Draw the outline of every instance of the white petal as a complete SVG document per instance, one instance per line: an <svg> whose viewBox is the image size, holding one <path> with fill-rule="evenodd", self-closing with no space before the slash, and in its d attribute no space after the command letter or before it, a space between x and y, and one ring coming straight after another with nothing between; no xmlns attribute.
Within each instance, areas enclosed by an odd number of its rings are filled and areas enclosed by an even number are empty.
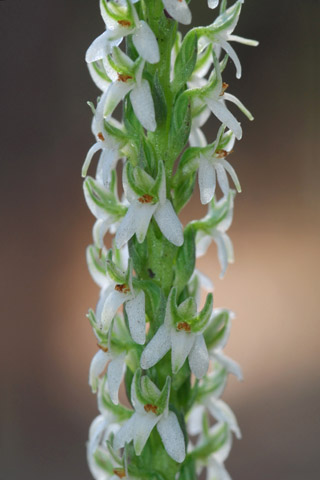
<svg viewBox="0 0 320 480"><path fill-rule="evenodd" d="M145 60L150 63L154 64L159 62L160 56L158 44L155 35L149 26L145 21L141 20L136 30L132 37L133 42L140 56Z"/></svg>
<svg viewBox="0 0 320 480"><path fill-rule="evenodd" d="M83 183L83 187L85 200L89 209L94 216L98 219L105 219L109 217L109 215L104 208L103 208L95 203L89 191L87 182L86 179ZM98 185L102 190L104 189L102 185Z"/></svg>
<svg viewBox="0 0 320 480"><path fill-rule="evenodd" d="M224 466L224 465L215 460L214 456L213 456L209 459L209 463L207 469L207 478L211 480L211 479L228 480L232 480L230 476Z"/></svg>
<svg viewBox="0 0 320 480"><path fill-rule="evenodd" d="M205 136L201 129L199 128L192 128L190 134L189 138L189 142L191 147L204 147L207 145L207 141Z"/></svg>
<svg viewBox="0 0 320 480"><path fill-rule="evenodd" d="M168 199L163 205L159 205L157 209L154 214L155 219L161 231L166 238L172 243L177 246L181 246L184 241L183 233L183 229L181 224L176 214L170 201Z"/></svg>
<svg viewBox="0 0 320 480"><path fill-rule="evenodd" d="M202 405L196 405L196 406L192 408L191 412L188 419L188 430L191 436L192 435L197 435L202 432L202 422L203 414L206 408Z"/></svg>
<svg viewBox="0 0 320 480"><path fill-rule="evenodd" d="M128 317L129 328L132 339L137 343L143 345L145 341L146 332L145 334L146 327L145 316L145 293L141 290L135 297L134 299L127 301L125 306Z"/></svg>
<svg viewBox="0 0 320 480"><path fill-rule="evenodd" d="M101 323L103 331L107 332L110 326L111 322L115 315L118 309L127 299L127 295L121 292L115 291L112 285L108 290L108 292L101 314Z"/></svg>
<svg viewBox="0 0 320 480"><path fill-rule="evenodd" d="M199 379L203 377L207 373L209 365L209 357L208 352L204 338L202 334L201 335L197 335L196 339L188 357L190 368L193 374Z"/></svg>
<svg viewBox="0 0 320 480"><path fill-rule="evenodd" d="M194 343L196 339L194 333L188 333L184 331L176 331L173 326L170 333L171 337L172 359L171 357L172 365L172 370L175 375L183 365L186 359L189 354Z"/></svg>
<svg viewBox="0 0 320 480"><path fill-rule="evenodd" d="M247 117L250 121L254 120L254 118L252 114L251 113L238 98L231 94L227 93L224 94L224 99L230 101L236 105Z"/></svg>
<svg viewBox="0 0 320 480"><path fill-rule="evenodd" d="M211 236L202 234L201 236L200 232L199 232L196 237L196 256L197 258L202 256L205 255L210 245L212 240Z"/></svg>
<svg viewBox="0 0 320 480"><path fill-rule="evenodd" d="M81 171L82 177L85 177L87 174L88 169L90 165L92 159L94 155L97 151L101 150L102 147L101 142L97 142L90 148L85 159L84 163L82 167L82 173Z"/></svg>
<svg viewBox="0 0 320 480"><path fill-rule="evenodd" d="M185 444L183 434L180 426L176 416L172 411L169 411L168 416L163 416L157 425L157 429L161 437L162 441L169 456L179 463L183 462L185 458Z"/></svg>
<svg viewBox="0 0 320 480"><path fill-rule="evenodd" d="M191 13L185 0L179 1L181 0L163 0L163 3L165 8L171 17L173 18L180 23L187 25L191 23L192 18Z"/></svg>
<svg viewBox="0 0 320 480"><path fill-rule="evenodd" d="M154 205L150 204L139 204L136 206L135 213L136 217L135 221L136 225L136 236L139 243L141 243L144 241L152 216L157 208L157 204Z"/></svg>
<svg viewBox="0 0 320 480"><path fill-rule="evenodd" d="M109 278L110 277L107 277L106 273L101 272L96 266L95 257L95 250L92 246L88 246L86 252L86 258L89 271L92 277L95 282L100 288L104 288L108 287L110 283Z"/></svg>
<svg viewBox="0 0 320 480"><path fill-rule="evenodd" d="M122 427L120 429L116 434L114 439L114 443L113 445L115 450L117 450L124 447L125 443L129 443L133 440L135 432L137 421L137 416L140 414L134 413L130 419L124 423Z"/></svg>
<svg viewBox="0 0 320 480"><path fill-rule="evenodd" d="M219 0L208 0L208 4L209 8L213 9L217 7L219 3Z"/></svg>
<svg viewBox="0 0 320 480"><path fill-rule="evenodd" d="M228 254L226 246L223 237L221 233L217 232L214 236L214 241L216 242L218 250L218 257L221 268L220 279L221 277L222 279L225 274L228 264Z"/></svg>
<svg viewBox="0 0 320 480"><path fill-rule="evenodd" d="M220 37L218 37L218 41L222 47L233 61L235 65L236 69L236 76L238 79L241 78L242 71L241 68L241 64L239 59L235 51L231 45Z"/></svg>
<svg viewBox="0 0 320 480"><path fill-rule="evenodd" d="M141 360L140 364L143 369L148 369L154 365L169 351L170 347L170 335L168 330L163 324L160 327L149 343L148 343L141 356Z"/></svg>
<svg viewBox="0 0 320 480"><path fill-rule="evenodd" d="M120 81L115 81L117 82L112 83L108 89L104 107L104 116L107 117L112 114L115 109L120 102L134 87L134 83L131 81L124 82Z"/></svg>
<svg viewBox="0 0 320 480"><path fill-rule="evenodd" d="M229 162L223 159L221 159L220 162L225 169L230 175L235 185L238 192L240 193L241 191L241 186L239 180L235 171Z"/></svg>
<svg viewBox="0 0 320 480"><path fill-rule="evenodd" d="M104 148L101 155L98 166L96 177L96 179L102 183L102 184L107 186L110 181L111 177L111 172L116 166L119 156L118 151L110 148Z"/></svg>
<svg viewBox="0 0 320 480"><path fill-rule="evenodd" d="M226 107L221 100L213 100L206 96L206 100L209 107L214 115L231 130L232 130L238 140L240 140L242 136L242 129L239 122L236 119Z"/></svg>
<svg viewBox="0 0 320 480"><path fill-rule="evenodd" d="M87 50L85 58L87 63L89 63L97 61L108 55L111 51L112 47L108 40L107 36L108 34L106 30L105 32L95 39Z"/></svg>
<svg viewBox="0 0 320 480"><path fill-rule="evenodd" d="M135 85L130 94L130 98L134 112L143 127L150 131L155 131L156 127L155 113L154 109L154 105L149 84L147 80L142 79L141 83Z"/></svg>
<svg viewBox="0 0 320 480"><path fill-rule="evenodd" d="M105 368L107 363L110 359L110 354L105 352L101 350L99 350L95 355L92 360L90 367L89 376L89 384L91 387L93 392L96 393L98 384L98 378L103 372Z"/></svg>
<svg viewBox="0 0 320 480"><path fill-rule="evenodd" d="M231 450L232 445L232 441L233 439L230 431L227 432L227 437L223 444L221 445L219 449L215 451L213 456L216 461L220 463L223 463L228 457ZM221 428L221 423L219 422L214 425L214 426L210 428L209 433L210 435L215 436L217 433Z"/></svg>
<svg viewBox="0 0 320 480"><path fill-rule="evenodd" d="M229 41L235 41L242 44L249 46L258 46L259 44L259 42L255 40L249 39L235 35L229 35L228 38Z"/></svg>
<svg viewBox="0 0 320 480"><path fill-rule="evenodd" d="M110 218L106 219L99 219L94 223L93 230L93 239L96 246L101 249L104 247L104 237L108 231L112 224L112 220L113 219ZM99 272L100 274L101 276L101 272Z"/></svg>
<svg viewBox="0 0 320 480"><path fill-rule="evenodd" d="M140 455L149 437L151 432L154 427L159 421L160 417L156 415L151 412L144 414L137 414L137 419L134 434L134 447L136 455Z"/></svg>
<svg viewBox="0 0 320 480"><path fill-rule="evenodd" d="M220 352L213 352L212 357L218 362L230 373L236 376L236 377L239 381L243 380L243 373L241 368L239 364L225 355Z"/></svg>
<svg viewBox="0 0 320 480"><path fill-rule="evenodd" d="M224 401L220 400L212 400L212 398L208 404L209 410L212 416L218 421L227 423L230 429L230 430L234 432L237 438L241 438L241 433L236 418L234 414L230 408Z"/></svg>
<svg viewBox="0 0 320 480"><path fill-rule="evenodd" d="M120 386L125 369L125 360L126 352L122 352L122 353L114 357L110 363L108 367L107 374L107 381L110 397L113 403L117 405L119 402L118 395Z"/></svg>
<svg viewBox="0 0 320 480"><path fill-rule="evenodd" d="M225 197L226 196L227 196L229 192L230 188L228 178L225 171L224 167L218 162L216 162L215 165L216 172L219 185Z"/></svg>
<svg viewBox="0 0 320 480"><path fill-rule="evenodd" d="M136 205L132 204L129 208L118 229L115 238L115 242L118 249L124 246L136 232L136 213L137 209Z"/></svg>
<svg viewBox="0 0 320 480"><path fill-rule="evenodd" d="M206 204L210 202L214 196L216 184L216 179L215 170L213 166L207 159L207 158L202 155L201 154L198 175L198 180L200 192L201 203Z"/></svg>

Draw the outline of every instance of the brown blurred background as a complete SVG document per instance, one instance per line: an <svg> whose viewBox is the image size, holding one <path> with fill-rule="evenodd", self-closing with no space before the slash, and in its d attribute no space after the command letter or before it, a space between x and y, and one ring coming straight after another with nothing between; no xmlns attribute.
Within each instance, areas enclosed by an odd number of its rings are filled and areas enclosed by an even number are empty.
<svg viewBox="0 0 320 480"><path fill-rule="evenodd" d="M85 247L91 240L92 218L83 200L80 171L84 156L93 141L90 131L90 113L85 100L94 100L98 92L91 82L84 61L85 49L103 29L96 0L5 0L0 2L1 76L1 208L2 212L1 267L1 439L0 480L45 480L90 479L85 457L85 445L89 423L97 415L96 402L87 385L88 366L95 349L95 341L85 316L88 307L94 305L99 292L88 275L85 260ZM319 206L319 92L316 68L319 64L319 27L320 9L318 0L246 0L236 34L259 39L261 43L258 49L236 45L244 70L242 80L235 80L234 66L230 64L226 74L230 89L254 112L256 119L252 124L234 110L244 126L244 140L237 145L232 159L242 183L243 193L236 198L235 219L230 233L235 246L236 263L228 269L225 279L219 281L215 247L209 250L210 261L199 261L199 266L214 279L216 306L228 306L237 313L227 351L244 366L245 382L240 384L231 379L224 397L238 415L244 439L236 442L227 465L234 480L316 480L320 479L319 454L320 419L319 350ZM209 13L204 0L192 3L195 24L208 23ZM194 203L184 214L183 221L200 214L197 194ZM213 139L217 127L213 124L206 129L209 140Z"/></svg>

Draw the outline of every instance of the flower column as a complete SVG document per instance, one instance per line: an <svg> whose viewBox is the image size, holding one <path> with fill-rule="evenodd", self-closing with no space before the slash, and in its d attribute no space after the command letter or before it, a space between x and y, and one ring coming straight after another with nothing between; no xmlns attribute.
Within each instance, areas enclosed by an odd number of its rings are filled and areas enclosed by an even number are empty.
<svg viewBox="0 0 320 480"><path fill-rule="evenodd" d="M126 478L174 480L193 479L206 467L208 480L230 478L223 464L231 448L232 432L239 438L240 432L235 416L229 407L220 399L229 373L242 377L240 367L222 353L230 331L232 313L225 309L213 309L212 283L195 268L196 256L204 255L212 239L216 242L223 276L228 264L233 261L232 243L226 232L232 221L235 192L229 187L228 172L240 193L239 180L231 164L225 158L233 149L235 138L240 139L242 134L240 123L226 107L225 100L235 103L248 118L253 117L237 98L225 92L228 86L221 79L229 57L221 55L224 50L235 62L238 78L241 74L240 62L229 41L238 41L254 46L256 42L232 35L241 11L241 0L229 7L222 0L218 16L208 27L194 27L182 39L177 25L191 23L191 12L185 0L117 0L100 0L100 8L106 29L89 47L86 58L92 79L102 92L96 105L90 104L93 114L92 129L96 142L87 155L83 168L85 200L96 219L93 229L93 244L86 250L89 271L101 290L95 311L90 310L88 316L99 346L90 366L89 384L97 395L100 414L90 428L87 450L89 467L93 477L100 480ZM208 213L203 219L191 221L183 230L178 214L191 198L198 173L202 204L208 204ZM201 128L212 112L223 124L209 145ZM131 409L119 404L119 389L123 378ZM94 178L86 175L97 151L101 151ZM117 174L121 170L124 197L119 200ZM111 248L106 248L105 237L107 233L115 235ZM122 117L120 121L111 116L122 102ZM202 310L199 304L201 288L208 291ZM219 2L209 0L209 8L215 8ZM190 434L199 436L194 444L189 438ZM218 201L216 183L223 195Z"/></svg>

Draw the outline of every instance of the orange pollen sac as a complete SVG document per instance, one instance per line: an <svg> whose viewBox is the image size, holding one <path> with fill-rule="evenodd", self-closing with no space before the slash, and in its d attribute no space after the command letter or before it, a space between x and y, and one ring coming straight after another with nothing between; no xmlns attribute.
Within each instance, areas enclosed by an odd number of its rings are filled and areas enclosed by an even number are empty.
<svg viewBox="0 0 320 480"><path fill-rule="evenodd" d="M147 413L151 411L155 414L157 413L157 411L158 407L155 405L150 404L146 404L145 406L144 404L144 409Z"/></svg>
<svg viewBox="0 0 320 480"><path fill-rule="evenodd" d="M123 74L118 73L118 81L120 81L126 83L128 80L133 78L133 77L129 75Z"/></svg>
<svg viewBox="0 0 320 480"><path fill-rule="evenodd" d="M130 292L130 289L127 284L118 284L115 286L115 290L122 293L126 293Z"/></svg>
<svg viewBox="0 0 320 480"><path fill-rule="evenodd" d="M119 24L124 27L128 27L131 26L131 22L128 20L118 20L118 24Z"/></svg>
<svg viewBox="0 0 320 480"><path fill-rule="evenodd" d="M222 82L222 87L221 91L220 96L223 96L224 92L226 91L229 86L230 85L225 82Z"/></svg>
<svg viewBox="0 0 320 480"><path fill-rule="evenodd" d="M227 150L219 149L221 150L216 150L215 155L218 158L223 158L227 156L229 152L225 151Z"/></svg>
<svg viewBox="0 0 320 480"><path fill-rule="evenodd" d="M154 197L148 194L144 194L144 195L138 198L138 201L143 204L151 203L152 202Z"/></svg>
<svg viewBox="0 0 320 480"><path fill-rule="evenodd" d="M191 329L190 325L186 322L180 322L177 324L177 328L179 331L183 330L189 333L191 330Z"/></svg>
<svg viewBox="0 0 320 480"><path fill-rule="evenodd" d="M123 469L119 469L117 468L113 470L113 473L120 478L125 478L126 476L125 470Z"/></svg>
<svg viewBox="0 0 320 480"><path fill-rule="evenodd" d="M97 344L98 348L102 350L103 352L107 353L108 351L108 347L103 346L99 344Z"/></svg>
<svg viewBox="0 0 320 480"><path fill-rule="evenodd" d="M106 140L105 139L102 133L100 131L97 136L98 136L98 138L102 141Z"/></svg>

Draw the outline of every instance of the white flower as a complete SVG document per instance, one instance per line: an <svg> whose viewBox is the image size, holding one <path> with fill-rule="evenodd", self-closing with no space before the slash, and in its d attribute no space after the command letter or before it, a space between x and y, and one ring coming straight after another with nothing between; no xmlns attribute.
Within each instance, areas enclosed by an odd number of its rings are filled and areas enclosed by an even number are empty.
<svg viewBox="0 0 320 480"><path fill-rule="evenodd" d="M245 0L238 0L236 3L221 14L208 29L208 30L212 29L213 38L210 34L205 38L205 42L212 42L216 45L220 45L226 52L235 64L237 78L241 78L241 66L240 61L234 49L228 42L234 41L251 46L257 46L259 42L252 40L243 38L232 34L238 22L241 9L241 5Z"/></svg>
<svg viewBox="0 0 320 480"><path fill-rule="evenodd" d="M119 12L111 10L118 5L114 2L107 2L104 0L100 0L100 4L101 14L106 25L106 30L103 34L96 38L87 51L86 56L86 61L90 63L104 58L111 53L113 47L119 45L124 37L131 34L133 43L139 54L143 59L150 63L155 63L159 62L160 57L158 44L155 36L148 24L144 21L140 20L134 7L130 1L122 2L122 5L127 4L127 8L125 12L123 6ZM118 19L116 18L119 13L121 14Z"/></svg>
<svg viewBox="0 0 320 480"><path fill-rule="evenodd" d="M189 298L178 307L177 312L181 319L179 322L175 323L172 313L172 306L175 301L175 291L172 289L168 298L164 323L158 330L144 350L141 356L141 367L145 369L151 368L154 365L171 349L171 356L172 370L175 375L178 372L188 357L189 364L192 372L197 378L201 378L207 372L209 364L208 352L204 338L201 332L193 333L190 324L186 322L189 318L185 318L184 311L190 308ZM193 311L194 317L197 312Z"/></svg>
<svg viewBox="0 0 320 480"><path fill-rule="evenodd" d="M243 375L242 370L239 364L224 354L223 350L227 343L228 339L230 335L232 319L234 318L234 313L228 310L228 315L227 320L224 326L223 334L218 341L209 352L209 357L214 361L219 363L227 372L232 374L236 376L239 381L243 380ZM215 309L211 321L214 321L215 316L219 316L222 310L220 309Z"/></svg>
<svg viewBox="0 0 320 480"><path fill-rule="evenodd" d="M192 18L190 10L185 0L162 0L164 5L165 9L172 18L182 24L187 25L191 23Z"/></svg>
<svg viewBox="0 0 320 480"><path fill-rule="evenodd" d="M110 412L106 412L102 415L100 415L93 420L89 430L89 438L87 444L87 460L90 471L95 480L106 480L110 479L109 473L104 470L95 460L95 455L97 451L105 457L109 458L109 454L106 448L106 441L108 440L111 433L116 433L120 427L117 422L117 418ZM114 480L118 480L119 477L111 477Z"/></svg>
<svg viewBox="0 0 320 480"><path fill-rule="evenodd" d="M207 409L212 416L212 417L219 422L226 423L229 429L234 432L237 438L241 438L241 434L239 426L236 418L234 414L228 405L222 400L217 398L216 393L212 394L211 392L205 396L201 398L201 404L197 405L192 409L188 419L188 429L191 435L196 435L202 432L202 421L203 415Z"/></svg>
<svg viewBox="0 0 320 480"><path fill-rule="evenodd" d="M143 291L134 291L132 284L132 269L130 268L128 283L118 284L111 279L110 284L104 292L99 301L99 308L101 309L100 324L103 333L108 331L113 318L114 318L119 307L124 304L128 318L129 327L131 336L134 341L139 344L145 344L145 295Z"/></svg>
<svg viewBox="0 0 320 480"><path fill-rule="evenodd" d="M131 402L134 407L135 411L131 418L127 421L115 435L114 444L115 449L124 447L125 443L134 442L134 447L136 455L140 455L149 437L152 430L156 426L168 455L176 461L180 463L185 459L185 444L183 434L175 413L169 410L168 406L170 389L169 376L162 393L148 377L142 377L142 382L146 380L151 403L144 403L138 398L136 390L136 373L132 381L131 392Z"/></svg>
<svg viewBox="0 0 320 480"><path fill-rule="evenodd" d="M130 93L130 98L134 112L143 127L150 131L155 131L156 125L154 106L150 86L147 80L143 79L142 76L144 65L144 61L139 61L134 72L135 64L128 56L121 52L122 61L126 63L126 68L130 73L121 74L110 68L108 74L112 80L112 82L100 99L97 110L102 109L104 117L109 117L113 112L119 103L124 99L126 95Z"/></svg>
<svg viewBox="0 0 320 480"><path fill-rule="evenodd" d="M89 379L89 385L91 386L93 394L97 392L99 377L101 376L109 362L107 373L107 386L110 397L113 403L117 405L119 401L118 395L120 386L125 370L125 360L126 352L122 351L118 352L111 347L110 334L109 336L108 347L99 346L99 350L93 358L90 366Z"/></svg>
<svg viewBox="0 0 320 480"><path fill-rule="evenodd" d="M208 0L208 7L212 9L216 8L218 6L219 2L219 0Z"/></svg>
<svg viewBox="0 0 320 480"><path fill-rule="evenodd" d="M216 176L224 196L228 196L230 189L227 173L229 173L236 187L238 192L241 192L241 186L235 171L228 161L225 158L231 151L233 147L235 138L233 134L230 139L230 140L223 150L217 150L220 138L218 133L218 138L211 148L201 151L197 159L199 163L198 178L200 193L201 203L206 204L210 202L214 196L216 185Z"/></svg>
<svg viewBox="0 0 320 480"><path fill-rule="evenodd" d="M204 256L212 240L214 240L217 246L218 252L218 257L221 268L220 278L222 278L225 274L228 264L234 262L234 252L232 243L230 238L226 232L232 223L233 215L233 196L231 192L228 197L224 197L215 204L218 209L224 202L230 202L230 206L226 217L215 227L211 229L209 233L201 230L197 231L196 238L196 251L197 257ZM210 217L210 211L208 215Z"/></svg>
<svg viewBox="0 0 320 480"><path fill-rule="evenodd" d="M118 248L124 245L135 233L139 244L144 241L152 215L164 236L175 245L180 246L183 244L183 233L182 226L175 212L171 203L166 197L166 184L164 168L160 163L161 173L160 171L161 178L158 195L158 201L154 203L154 196L147 194L140 196L135 193L129 184L126 169L124 169L123 184L126 196L130 203L127 213L117 230L115 241ZM145 172L145 175L151 185L155 185L155 180Z"/></svg>

